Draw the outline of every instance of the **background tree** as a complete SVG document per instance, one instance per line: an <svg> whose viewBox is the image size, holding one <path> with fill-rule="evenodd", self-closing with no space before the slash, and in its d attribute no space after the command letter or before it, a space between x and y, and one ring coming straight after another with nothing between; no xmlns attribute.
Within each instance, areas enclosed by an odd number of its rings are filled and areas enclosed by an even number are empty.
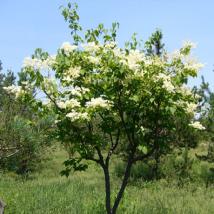
<svg viewBox="0 0 214 214"><path fill-rule="evenodd" d="M214 110L213 112L214 106L214 95L211 89L210 88L209 83L205 81L204 77L202 75L202 82L200 86L201 87L196 88L197 91L200 96L200 113L198 116L206 128L205 132L200 136L200 139L201 143L207 146L207 154L196 154L196 157L202 162L207 163L202 166L202 170L201 175L205 183L207 188L209 185L214 183L214 169L213 165L214 161L214 137L213 133L214 129Z"/></svg>
<svg viewBox="0 0 214 214"><path fill-rule="evenodd" d="M19 174L27 174L36 169L38 169L38 166L44 156L44 151L48 144L46 144L48 131L50 130L50 125L51 117L46 117L42 119L38 118L27 105L24 104L21 100L17 100L13 94L7 94L4 88L16 83L14 74L12 71L8 71L5 75L2 70L0 74L0 110L1 108L0 117L0 169L5 170L13 171ZM24 83L25 77L24 73L19 73L19 84Z"/></svg>
<svg viewBox="0 0 214 214"><path fill-rule="evenodd" d="M146 51L145 51L147 55L154 55L161 56L164 52L164 48L165 44L162 42L163 36L163 34L161 30L159 29L157 29L145 43L145 47Z"/></svg>

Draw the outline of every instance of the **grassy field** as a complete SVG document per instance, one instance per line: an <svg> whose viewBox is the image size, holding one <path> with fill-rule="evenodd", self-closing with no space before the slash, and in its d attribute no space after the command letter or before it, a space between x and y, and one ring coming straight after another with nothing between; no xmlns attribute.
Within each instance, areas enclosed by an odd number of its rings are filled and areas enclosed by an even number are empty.
<svg viewBox="0 0 214 214"><path fill-rule="evenodd" d="M103 205L104 199L104 188L102 172L94 165L90 165L89 171L72 174L68 179L59 175L63 160L66 158L66 154L61 151L55 151L53 160L48 161L46 166L42 168L38 174L34 174L31 178L26 181L12 174L8 175L1 175L0 180L0 196L7 204L5 214L59 214L92 214L105 213L105 209ZM209 214L214 213L214 192L211 188L207 189L202 185L188 184L181 188L174 184L169 184L164 180L144 183L144 182L131 183L128 187L121 204L118 213L137 214L163 214L167 213L172 214ZM112 184L116 189L119 184L118 178L114 175Z"/></svg>

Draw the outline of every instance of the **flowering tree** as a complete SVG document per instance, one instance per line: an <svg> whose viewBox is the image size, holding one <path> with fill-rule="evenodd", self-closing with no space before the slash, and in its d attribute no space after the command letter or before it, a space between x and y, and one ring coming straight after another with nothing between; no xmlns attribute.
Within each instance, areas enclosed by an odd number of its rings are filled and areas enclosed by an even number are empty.
<svg viewBox="0 0 214 214"><path fill-rule="evenodd" d="M27 81L22 82L21 86L11 86L4 89L11 93L15 93L17 98L29 103L40 114L55 112L56 119L57 139L64 143L71 143L73 157L65 162L66 168L63 173L68 175L71 169L84 171L87 167L87 160L96 162L103 170L105 178L106 202L106 210L108 214L115 214L128 182L131 168L133 164L146 158L153 154L156 145L167 146L171 140L170 135L175 129L175 117L188 118L187 126L193 129L205 129L200 123L194 121L198 98L186 85L188 77L195 77L202 65L192 58L190 52L193 44L188 42L179 50L171 54L165 53L160 56L156 55L145 55L143 51L138 49L138 44L135 38L123 48L118 47L116 40L116 32L117 24L113 24L112 28L108 31L100 24L96 30L88 30L84 39L77 34L81 28L78 23L79 18L74 7L73 9L69 3L68 8L63 8L63 14L72 30L74 40L73 44L66 42L59 48L56 55L52 56L39 50L30 58L24 60L23 72L28 76ZM111 197L111 191L109 165L112 155L122 155L126 161L126 169L118 193L112 202ZM37 96L31 97L31 90L38 91Z"/></svg>

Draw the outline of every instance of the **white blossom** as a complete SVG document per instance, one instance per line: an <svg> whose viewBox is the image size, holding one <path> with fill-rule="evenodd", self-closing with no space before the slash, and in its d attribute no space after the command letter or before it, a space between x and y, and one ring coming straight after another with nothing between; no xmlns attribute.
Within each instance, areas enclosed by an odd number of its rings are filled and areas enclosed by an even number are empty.
<svg viewBox="0 0 214 214"><path fill-rule="evenodd" d="M27 81L22 81L21 84L24 85L29 85L29 82Z"/></svg>
<svg viewBox="0 0 214 214"><path fill-rule="evenodd" d="M70 67L69 70L65 71L63 79L63 81L69 82L76 78L78 78L80 75L81 67Z"/></svg>
<svg viewBox="0 0 214 214"><path fill-rule="evenodd" d="M67 56L72 52L78 48L79 47L75 45L71 45L69 42L64 42L61 47L60 49L65 51L64 52Z"/></svg>
<svg viewBox="0 0 214 214"><path fill-rule="evenodd" d="M43 70L50 70L53 65L55 62L56 56L54 55L50 56L48 56L47 59L43 60L36 58L34 58L26 57L23 62L23 66L22 66L23 68L30 67L34 69Z"/></svg>
<svg viewBox="0 0 214 214"><path fill-rule="evenodd" d="M80 107L80 102L75 99L69 99L71 100L66 100L65 102L66 108L69 108Z"/></svg>
<svg viewBox="0 0 214 214"><path fill-rule="evenodd" d="M129 54L126 56L127 64L130 69L135 70L139 68L140 67L139 62L141 62L144 58L144 54L138 50L130 50Z"/></svg>
<svg viewBox="0 0 214 214"><path fill-rule="evenodd" d="M170 76L163 73L159 73L156 77L156 81L158 80L162 80L163 82L163 83L162 87L169 92L174 92L174 88L175 88L172 83L171 81L171 77Z"/></svg>
<svg viewBox="0 0 214 214"><path fill-rule="evenodd" d="M90 52L95 52L99 50L100 49L100 45L95 43L96 42L88 42L90 43L82 44L82 48L83 47L85 51Z"/></svg>
<svg viewBox="0 0 214 214"><path fill-rule="evenodd" d="M86 58L90 61L88 62L90 62L96 65L100 63L100 58L95 56L90 56Z"/></svg>
<svg viewBox="0 0 214 214"><path fill-rule="evenodd" d="M88 88L75 86L76 87L73 87L70 91L71 94L75 96L79 96L79 97L90 91Z"/></svg>
<svg viewBox="0 0 214 214"><path fill-rule="evenodd" d="M109 108L111 106L111 102L102 98L103 97L99 97L97 98L92 98L90 101L86 102L86 106L90 108L90 107L93 108L99 107L104 108Z"/></svg>
<svg viewBox="0 0 214 214"><path fill-rule="evenodd" d="M192 122L188 125L196 129L203 130L205 130L205 127L198 121L194 122Z"/></svg>
<svg viewBox="0 0 214 214"><path fill-rule="evenodd" d="M42 65L42 61L38 59L33 58L35 59L33 59L29 57L27 57L25 58L24 59L22 68L23 66L23 68L27 67L31 67L35 69L40 69Z"/></svg>
<svg viewBox="0 0 214 214"><path fill-rule="evenodd" d="M85 121L89 120L89 116L87 112L81 113L82 112L77 112L73 110L71 112L66 115L66 117L71 118L69 119L73 122L79 120L87 120Z"/></svg>
<svg viewBox="0 0 214 214"><path fill-rule="evenodd" d="M45 66L45 63L47 68L48 66L48 69L52 67L56 62L56 55L52 55L48 56L49 57L45 60L43 61L45 62L43 62Z"/></svg>
<svg viewBox="0 0 214 214"><path fill-rule="evenodd" d="M186 86L187 85L182 85L182 86L178 88L178 93L179 91L182 95L187 96L191 96L192 94L191 89Z"/></svg>
<svg viewBox="0 0 214 214"><path fill-rule="evenodd" d="M58 101L57 104L58 107L62 109L65 109L66 107L66 105L64 101Z"/></svg>
<svg viewBox="0 0 214 214"><path fill-rule="evenodd" d="M60 120L55 120L54 123L57 124L62 121Z"/></svg>
<svg viewBox="0 0 214 214"><path fill-rule="evenodd" d="M117 47L118 48L115 48L112 50L114 55L117 56L115 57L125 58L125 54L124 51Z"/></svg>
<svg viewBox="0 0 214 214"><path fill-rule="evenodd" d="M174 61L182 58L184 56L179 52L181 51L177 50L171 53L167 53L167 56L168 60L173 62Z"/></svg>
<svg viewBox="0 0 214 214"><path fill-rule="evenodd" d="M81 67L71 67L68 71L68 75L69 75L73 78L75 78L79 77L81 69Z"/></svg>
<svg viewBox="0 0 214 214"><path fill-rule="evenodd" d="M186 109L185 109L187 113L193 114L197 108L197 104L193 103L187 103Z"/></svg>
<svg viewBox="0 0 214 214"><path fill-rule="evenodd" d="M80 102L75 99L71 98L73 99L71 99L64 101L59 101L57 102L57 106L62 109L71 108L80 107Z"/></svg>
<svg viewBox="0 0 214 214"><path fill-rule="evenodd" d="M12 86L3 87L3 88L6 92L10 94L14 94L16 98L17 98L25 94L26 93L25 90L23 90L21 86L11 85Z"/></svg>
<svg viewBox="0 0 214 214"><path fill-rule="evenodd" d="M116 47L117 45L117 43L112 41L110 42L105 44L105 48L110 49L112 49Z"/></svg>
<svg viewBox="0 0 214 214"><path fill-rule="evenodd" d="M183 44L183 48L196 48L197 45L194 43L190 41L184 41Z"/></svg>
<svg viewBox="0 0 214 214"><path fill-rule="evenodd" d="M194 58L189 56L185 56L187 57L184 57L184 68L190 70L195 70L197 72L202 68L204 67L204 64L198 62L197 59Z"/></svg>

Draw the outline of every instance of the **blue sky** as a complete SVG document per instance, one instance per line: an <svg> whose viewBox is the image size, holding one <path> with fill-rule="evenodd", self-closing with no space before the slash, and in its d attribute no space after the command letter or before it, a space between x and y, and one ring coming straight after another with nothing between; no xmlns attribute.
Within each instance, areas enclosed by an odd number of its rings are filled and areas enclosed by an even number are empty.
<svg viewBox="0 0 214 214"><path fill-rule="evenodd" d="M214 6L214 0L132 0L76 0L79 5L80 20L84 29L92 28L100 23L104 23L108 28L114 20L120 23L119 38L118 36L120 46L131 37L132 33L136 32L139 38L145 41L148 37L156 28L160 28L164 34L164 40L166 47L169 51L179 48L184 40L190 40L197 43L197 49L194 50L194 54L200 61L206 65L202 72L199 75L203 74L214 89L214 73L212 73L214 61L214 28L213 26L214 14L213 10ZM59 46L65 41L71 41L69 30L60 13L59 6L67 3L66 0L0 0L0 24L1 28L0 39L0 59L2 60L4 69L11 69L15 72L20 71L22 63L24 57L31 55L36 48L40 47L54 55ZM191 81L191 84L198 84L200 79Z"/></svg>

